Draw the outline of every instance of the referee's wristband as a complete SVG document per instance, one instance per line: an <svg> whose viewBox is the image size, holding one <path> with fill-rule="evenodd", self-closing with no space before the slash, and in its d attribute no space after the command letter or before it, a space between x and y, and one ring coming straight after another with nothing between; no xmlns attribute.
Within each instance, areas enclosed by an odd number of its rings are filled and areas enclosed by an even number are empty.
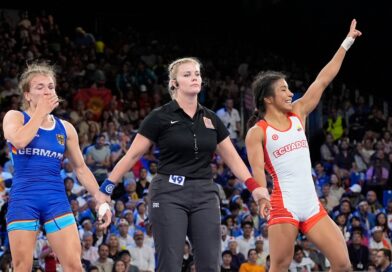
<svg viewBox="0 0 392 272"><path fill-rule="evenodd" d="M105 179L105 180L100 187L100 189L99 190L107 195L112 195L114 189L116 185L116 184L108 179Z"/></svg>

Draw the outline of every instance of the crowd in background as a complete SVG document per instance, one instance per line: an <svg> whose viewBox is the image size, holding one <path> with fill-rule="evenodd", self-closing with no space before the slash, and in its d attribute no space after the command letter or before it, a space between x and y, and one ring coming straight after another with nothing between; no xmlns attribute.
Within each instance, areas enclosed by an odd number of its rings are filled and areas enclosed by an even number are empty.
<svg viewBox="0 0 392 272"><path fill-rule="evenodd" d="M58 74L56 91L63 100L53 114L69 121L77 128L80 146L86 161L98 182L102 183L118 160L124 155L131 143L140 123L151 110L164 104L171 99L167 89L167 63L189 51L175 43L163 42L129 27L112 29L104 35L87 31L83 26L76 26L73 33L64 33L53 16L44 12L33 14L23 11L0 10L0 120L9 109L20 110L21 93L18 89L18 76L29 60L38 59L48 60L56 66ZM355 270L367 270L377 266L376 255L380 248L391 250L392 228L392 117L387 106L375 100L366 92L341 84L331 84L318 108L310 117L311 121L307 128L312 156L314 183L320 200L343 233L348 245L351 261ZM158 149L153 147L124 177L121 183L116 187L112 198L113 222L107 230L102 231L97 228L94 200L78 181L69 162L64 159L61 173L69 200L78 225L82 247L82 259L86 271L155 271L154 240L152 236L147 207L149 184L157 172ZM299 68L294 62L268 52L259 52L255 49L233 51L229 44L225 50L214 44L208 49L201 49L199 57L204 65L202 72L208 79L199 96L200 103L216 111L230 132L230 136L242 158L247 162L244 140L247 119L254 110L253 97L250 84L255 73L265 67L289 74L288 84L298 98L309 83L310 72ZM222 271L241 271L241 265L259 265L267 271L269 255L267 223L258 214L257 205L242 183L237 180L217 154L211 161L214 181L219 188L221 203ZM11 258L7 239L5 216L13 171L11 153L0 130L0 238L1 252L0 271L7 271ZM314 271L325 271L330 262L301 234L298 238L290 270L295 271L299 266ZM40 231L34 258L36 271L62 271L43 233ZM188 241L184 246L183 271L194 271L191 246ZM273 182L269 179L269 191ZM244 49L251 45L243 45Z"/></svg>

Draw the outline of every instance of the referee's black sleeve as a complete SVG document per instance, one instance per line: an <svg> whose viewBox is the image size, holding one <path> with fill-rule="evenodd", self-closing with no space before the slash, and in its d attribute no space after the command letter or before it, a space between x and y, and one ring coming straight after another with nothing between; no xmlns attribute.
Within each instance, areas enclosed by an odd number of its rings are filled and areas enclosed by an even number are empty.
<svg viewBox="0 0 392 272"><path fill-rule="evenodd" d="M214 113L214 117L216 121L217 128L217 142L218 144L229 136L230 134L228 130L219 117Z"/></svg>
<svg viewBox="0 0 392 272"><path fill-rule="evenodd" d="M139 128L138 133L144 136L155 143L157 143L161 129L160 127L162 123L160 119L160 115L159 108L157 108L150 112L145 118L142 122Z"/></svg>

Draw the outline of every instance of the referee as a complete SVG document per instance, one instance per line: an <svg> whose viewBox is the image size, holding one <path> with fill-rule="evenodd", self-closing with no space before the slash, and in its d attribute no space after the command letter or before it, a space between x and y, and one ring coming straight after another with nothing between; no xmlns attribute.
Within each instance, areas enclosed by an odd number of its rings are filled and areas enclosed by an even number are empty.
<svg viewBox="0 0 392 272"><path fill-rule="evenodd" d="M193 247L197 271L212 272L220 271L220 213L218 188L212 180L212 175L210 165L214 151L218 153L236 176L241 180L246 182L249 190L260 194L253 194L258 200L268 197L267 193L252 179L250 173L235 149L229 137L229 133L215 113L199 104L197 98L202 86L202 80L200 70L200 62L194 58L182 58L171 63L168 68L169 76L169 89L172 97L172 101L154 110L144 119L136 136L130 148L125 155L117 164L108 178L101 186L101 191L110 194L116 183L140 158L150 147L154 142L160 150L160 160L158 166L158 175L153 179L149 189L149 216L152 223L153 235L158 256L158 271L169 272L176 272L181 270L185 241L187 234Z"/></svg>

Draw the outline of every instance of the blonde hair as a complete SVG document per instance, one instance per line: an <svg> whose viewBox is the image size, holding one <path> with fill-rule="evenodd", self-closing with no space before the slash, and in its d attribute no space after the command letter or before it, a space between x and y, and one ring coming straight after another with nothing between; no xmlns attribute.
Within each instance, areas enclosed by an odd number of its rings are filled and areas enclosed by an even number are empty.
<svg viewBox="0 0 392 272"><path fill-rule="evenodd" d="M37 75L45 75L50 77L53 79L55 86L56 84L56 74L54 66L42 61L40 62L37 61L27 65L27 67L21 75L19 81L19 89L22 93L22 109L26 110L29 106L29 101L25 100L24 93L29 92L30 88L30 83L32 78Z"/></svg>
<svg viewBox="0 0 392 272"><path fill-rule="evenodd" d="M181 58L174 61L168 66L168 72L169 78L168 89L172 99L174 99L176 94L176 87L173 82L176 80L177 75L179 66L185 63L193 62L194 63L200 67L202 66L200 61L197 58L193 57L184 57L186 58Z"/></svg>

